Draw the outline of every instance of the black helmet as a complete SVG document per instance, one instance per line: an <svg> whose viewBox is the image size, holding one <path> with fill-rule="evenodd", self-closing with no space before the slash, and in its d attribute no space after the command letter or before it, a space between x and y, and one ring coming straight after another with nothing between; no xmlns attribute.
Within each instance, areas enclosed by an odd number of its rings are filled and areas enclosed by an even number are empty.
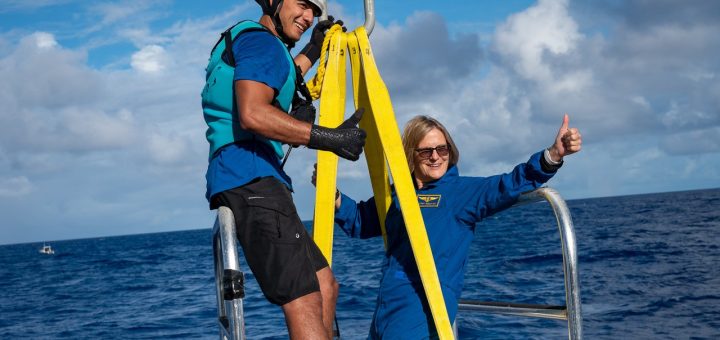
<svg viewBox="0 0 720 340"><path fill-rule="evenodd" d="M269 15L269 16L273 17L279 6L284 0L279 0L275 3L271 5L269 0L255 0L261 7L263 11L263 14ZM326 9L326 0L306 0L315 6L317 11L315 10L316 16L321 16L325 13Z"/></svg>
<svg viewBox="0 0 720 340"><path fill-rule="evenodd" d="M264 15L268 15L272 20L275 26L276 31L285 44L291 48L294 46L294 42L288 39L283 30L278 14L278 10L281 6L284 0L276 0L271 2L271 0L255 0L261 7ZM326 0L306 0L310 3L315 6L316 11L314 11L315 16L322 16L326 10Z"/></svg>

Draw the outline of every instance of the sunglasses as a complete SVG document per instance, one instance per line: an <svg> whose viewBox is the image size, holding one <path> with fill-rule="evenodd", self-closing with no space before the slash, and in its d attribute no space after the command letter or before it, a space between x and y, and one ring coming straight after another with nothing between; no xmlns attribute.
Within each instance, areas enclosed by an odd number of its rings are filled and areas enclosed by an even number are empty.
<svg viewBox="0 0 720 340"><path fill-rule="evenodd" d="M433 152L437 152L439 156L444 157L448 156L450 152L450 146L448 145L439 145L439 146L431 148L423 148L415 149L415 153L416 151L421 159L428 159L432 157Z"/></svg>

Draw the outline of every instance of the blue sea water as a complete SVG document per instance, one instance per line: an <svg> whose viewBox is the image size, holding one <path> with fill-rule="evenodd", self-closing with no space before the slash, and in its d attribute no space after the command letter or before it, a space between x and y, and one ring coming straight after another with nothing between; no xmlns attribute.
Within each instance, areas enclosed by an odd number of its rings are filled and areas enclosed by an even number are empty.
<svg viewBox="0 0 720 340"><path fill-rule="evenodd" d="M215 291L211 250L211 232L210 228L200 230L50 242L56 251L55 255L38 254L39 243L0 246L0 339L155 339L162 338L217 339ZM577 235L585 339L720 339L720 189L576 200L568 201ZM564 304L562 261L558 232L552 212L547 204L540 203L513 208L479 224L473 245L463 297L487 301L510 301L526 303ZM351 240L336 229L334 249L334 270L342 287L337 307L341 333L344 339L362 339L366 336L373 310L383 249L381 240ZM460 339L567 339L566 322L462 312L458 317ZM245 305L248 339L287 338L281 310L264 300L250 272L246 270L246 294Z"/></svg>

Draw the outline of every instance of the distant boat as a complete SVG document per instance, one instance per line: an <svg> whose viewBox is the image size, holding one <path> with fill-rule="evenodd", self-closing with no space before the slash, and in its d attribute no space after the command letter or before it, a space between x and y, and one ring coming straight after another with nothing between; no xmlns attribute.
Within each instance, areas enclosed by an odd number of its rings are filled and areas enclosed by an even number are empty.
<svg viewBox="0 0 720 340"><path fill-rule="evenodd" d="M47 245L44 243L42 248L38 251L41 253L51 255L55 253L55 252L50 245Z"/></svg>

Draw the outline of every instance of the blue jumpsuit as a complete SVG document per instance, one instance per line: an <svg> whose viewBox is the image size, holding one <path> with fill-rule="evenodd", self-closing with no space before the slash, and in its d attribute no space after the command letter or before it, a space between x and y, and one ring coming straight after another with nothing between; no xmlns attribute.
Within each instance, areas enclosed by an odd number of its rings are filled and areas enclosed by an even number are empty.
<svg viewBox="0 0 720 340"><path fill-rule="evenodd" d="M463 283L468 255L476 224L485 218L509 207L516 202L520 194L538 188L556 173L543 172L540 162L543 152L537 152L525 163L519 164L510 173L486 177L460 177L456 166L451 166L443 177L416 190L441 285L444 298L450 320L454 321ZM423 339L437 336L432 317L424 292L396 195L393 191L391 205L386 216L387 248L382 267L382 275L376 307L369 335L370 339ZM367 238L382 236L374 198L358 203L343 194L341 206L335 217L336 222L350 237Z"/></svg>

